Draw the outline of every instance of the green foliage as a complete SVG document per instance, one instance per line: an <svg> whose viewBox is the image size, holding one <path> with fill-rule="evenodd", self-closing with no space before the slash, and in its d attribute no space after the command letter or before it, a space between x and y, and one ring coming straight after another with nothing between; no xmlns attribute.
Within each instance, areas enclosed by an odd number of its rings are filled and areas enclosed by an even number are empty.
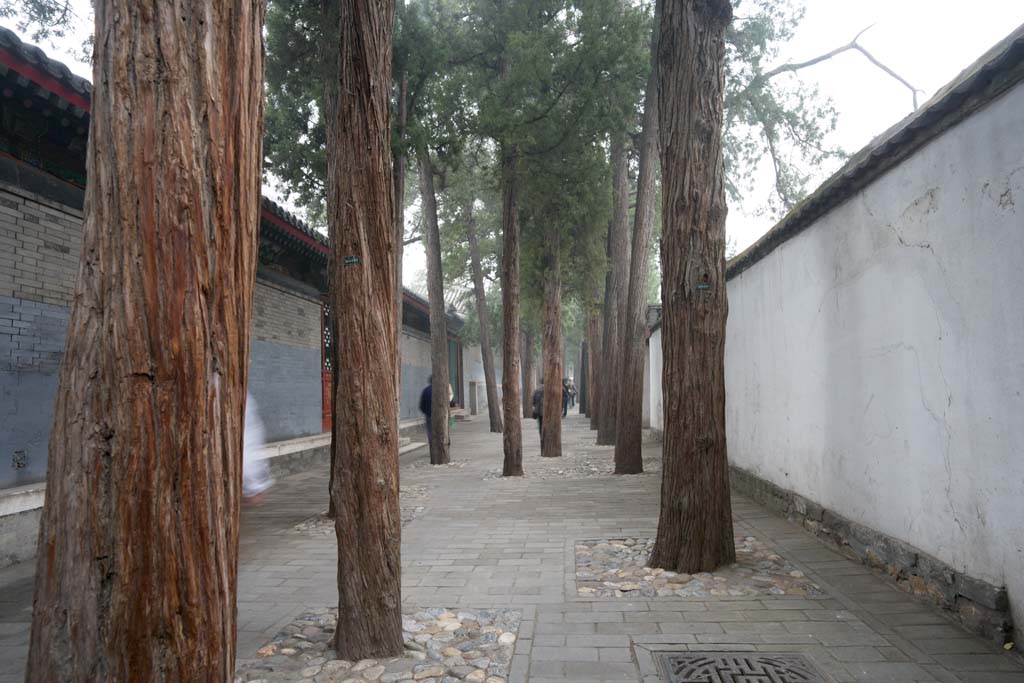
<svg viewBox="0 0 1024 683"><path fill-rule="evenodd" d="M18 32L28 32L32 40L37 42L45 40L63 38L76 27L76 23L82 19L75 14L70 0L0 0L0 19L15 19Z"/></svg>
<svg viewBox="0 0 1024 683"><path fill-rule="evenodd" d="M725 106L724 144L727 188L731 197L738 199L751 192L756 168L762 159L772 160L775 181L774 192L768 203L769 210L776 214L784 213L806 195L810 172L829 160L845 158L845 154L841 149L827 145L826 138L836 127L837 113L831 100L821 96L817 89L801 82L793 72L773 70L781 47L791 39L804 13L803 7L792 0L734 0L735 19L727 31L727 50Z"/></svg>
<svg viewBox="0 0 1024 683"><path fill-rule="evenodd" d="M611 210L607 142L610 133L624 131L636 137L650 57L651 5L614 0L419 0L397 5L393 64L396 105L401 79L407 84L408 129L392 141L395 151L410 155L407 191L411 199L416 193L414 156L428 148L437 174L443 262L447 291L471 289L465 225L471 217L478 233L489 298L493 303L499 263L501 206L498 156L503 149L517 150L522 226L522 321L527 327L538 323L544 268L544 236L549 229L559 230L565 307L584 307L605 279L605 234ZM791 73L772 71L781 47L791 38L804 12L795 0L735 0L736 19L729 30L724 142L729 193L735 198L750 193L758 164L765 158L774 161L775 193L767 208L781 212L805 194L809 170L843 153L824 142L837 120L833 104L799 82ZM267 18L267 79L266 162L284 191L317 223L323 221L324 133L320 117L327 63L319 45L332 45L332 22L324 20L322 0L270 0ZM657 298L657 248L652 259L649 298Z"/></svg>

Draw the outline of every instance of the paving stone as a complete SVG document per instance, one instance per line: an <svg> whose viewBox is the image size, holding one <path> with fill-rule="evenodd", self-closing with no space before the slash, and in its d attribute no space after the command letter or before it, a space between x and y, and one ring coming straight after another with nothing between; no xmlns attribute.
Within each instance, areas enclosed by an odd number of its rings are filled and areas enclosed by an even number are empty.
<svg viewBox="0 0 1024 683"><path fill-rule="evenodd" d="M452 433L454 466L429 467L424 450L401 461L402 498L423 509L406 521L402 532L403 612L412 619L422 610L443 606L462 623L461 612L504 609L520 612L516 641L490 644L507 648L506 662L488 662L482 683L492 679L518 683L620 680L660 683L645 665L641 653L693 647L706 651L787 652L809 655L833 683L928 681L972 683L1024 683L1024 672L1016 660L950 622L940 610L888 585L863 566L840 557L801 528L741 497L733 497L736 536L753 539L783 563L823 590L819 597L781 595L631 596L579 597L576 546L598 540L650 539L657 528L661 454L656 444L644 448L645 476L620 478L610 474L613 448L597 446L585 420L571 415L564 424L562 463L540 458L536 430L524 430L524 465L529 476L516 482L485 476L501 463L501 435L488 433L486 419L457 424ZM280 655L296 632L278 640L278 634L304 619L325 620L336 606L336 544L331 527L323 534L298 532L294 526L317 516L326 505L326 465L280 478L263 507L243 509L240 545L238 610L240 663L275 660L272 683L301 680L301 670L321 666L312 683L368 682L362 672L385 666L376 683L395 683L416 665L448 667L433 683L451 683L479 670L463 660L458 669L445 663L444 648L416 643L413 630L407 657L377 662L354 673L343 667L327 675L333 660L318 651L328 647L329 635L299 630L313 645ZM23 681L27 626L31 613L32 569L0 569L0 675ZM257 650L277 641L275 655L258 657ZM597 474L574 469L582 461L599 468ZM481 650L471 661L495 658Z"/></svg>

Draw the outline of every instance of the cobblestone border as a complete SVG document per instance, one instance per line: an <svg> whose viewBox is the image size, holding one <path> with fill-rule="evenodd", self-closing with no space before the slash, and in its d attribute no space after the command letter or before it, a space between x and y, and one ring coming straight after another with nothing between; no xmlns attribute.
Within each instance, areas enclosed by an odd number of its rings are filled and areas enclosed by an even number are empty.
<svg viewBox="0 0 1024 683"><path fill-rule="evenodd" d="M580 595L577 589L576 566L576 545L582 543L595 543L603 540L607 540L608 536L600 537L570 538L566 539L563 550L564 564L564 594L566 603L605 603L612 602L627 605L637 603L656 602L667 606L689 604L700 602L744 602L752 600L791 601L818 601L833 600L841 593L802 563L787 558L784 549L780 549L775 541L762 534L761 541L781 555L798 570L802 571L807 579L817 585L823 593L818 596L777 595L749 596L735 596L731 595L698 597L682 596L665 596L645 597L624 595L620 597L612 596ZM656 533L651 529L630 529L625 535L653 537ZM756 535L757 532L739 524L735 528L747 534Z"/></svg>
<svg viewBox="0 0 1024 683"><path fill-rule="evenodd" d="M804 529L835 546L843 554L876 570L902 590L924 598L936 605L952 612L964 627L1001 645L1011 641L1013 636L1012 618L1006 589L966 575L934 557L904 542L852 521L816 503L738 467L730 466L730 480L733 491L779 512L802 525Z"/></svg>

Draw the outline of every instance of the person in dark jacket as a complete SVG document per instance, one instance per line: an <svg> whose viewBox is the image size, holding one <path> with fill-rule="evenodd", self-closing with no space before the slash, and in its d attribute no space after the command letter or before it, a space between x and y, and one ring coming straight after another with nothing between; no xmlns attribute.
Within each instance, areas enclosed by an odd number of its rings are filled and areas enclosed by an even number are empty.
<svg viewBox="0 0 1024 683"><path fill-rule="evenodd" d="M566 417L570 399L570 391L569 378L563 378L562 385L562 417Z"/></svg>
<svg viewBox="0 0 1024 683"><path fill-rule="evenodd" d="M542 435L543 409L543 392L544 394L543 378L541 378L538 388L534 392L532 396L533 418L537 420L539 433Z"/></svg>
<svg viewBox="0 0 1024 683"><path fill-rule="evenodd" d="M425 418L426 432L429 446L432 436L432 428L431 424L432 406L432 376L431 376L421 394L419 406L420 411L424 414Z"/></svg>

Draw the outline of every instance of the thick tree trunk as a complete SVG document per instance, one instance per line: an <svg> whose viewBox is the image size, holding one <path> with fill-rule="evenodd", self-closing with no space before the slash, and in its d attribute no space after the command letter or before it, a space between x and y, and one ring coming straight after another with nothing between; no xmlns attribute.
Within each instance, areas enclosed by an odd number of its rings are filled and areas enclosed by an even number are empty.
<svg viewBox="0 0 1024 683"><path fill-rule="evenodd" d="M403 265L405 230L404 224L405 216L404 203L407 156L403 148L407 127L408 87L406 75L403 74L399 84L398 96L397 129L398 150L393 152L393 181L394 195L393 202L395 245L395 325L396 347L399 351L399 361L396 365L396 420L401 421L401 340L403 321ZM404 10L405 4L403 0L399 6Z"/></svg>
<svg viewBox="0 0 1024 683"><path fill-rule="evenodd" d="M629 262L629 228L628 219L629 185L627 156L624 135L613 135L610 150L613 186L613 216L609 231L609 265L610 269L605 296L605 317L603 359L603 369L611 380L604 385L609 389L602 397L598 426L597 444L614 445L616 436L617 415L620 404L618 381L622 364L621 329L624 321Z"/></svg>
<svg viewBox="0 0 1024 683"><path fill-rule="evenodd" d="M345 343L344 353L337 353L337 389L333 398L335 480L332 494L337 510L339 620L333 644L340 658L352 660L395 656L403 652L401 605L396 366L397 362L395 248L390 121L391 49L394 0L354 0L340 4L338 78L328 93L344 93L328 99L326 110L328 167L328 219L332 249L330 285L334 338Z"/></svg>
<svg viewBox="0 0 1024 683"><path fill-rule="evenodd" d="M557 229L548 229L545 241L545 261L543 293L543 305L542 358L544 385L541 457L561 457L562 395L562 356L561 311L560 236Z"/></svg>
<svg viewBox="0 0 1024 683"><path fill-rule="evenodd" d="M580 415L586 415L588 411L588 404L590 364L589 358L588 343L586 339L581 341L580 362L580 367L578 375L577 389L578 393L577 400Z"/></svg>
<svg viewBox="0 0 1024 683"><path fill-rule="evenodd" d="M595 292L594 302L591 306L588 321L588 332L590 359L589 367L590 375L590 394L588 404L588 416L592 430L597 430L604 381L599 368L603 358L602 309L599 293Z"/></svg>
<svg viewBox="0 0 1024 683"><path fill-rule="evenodd" d="M194 0L175 3L98 0L95 4L96 39L82 255L57 392L49 448L46 501L41 520L27 680L52 682L123 681L231 681L235 662L236 582L241 468L249 338L259 222L263 71L262 40L263 3L253 0Z"/></svg>
<svg viewBox="0 0 1024 683"><path fill-rule="evenodd" d="M522 476L522 426L520 412L519 379L520 375L519 332L520 286L520 230L518 212L517 162L515 149L502 147L502 181L503 209L502 219L503 237L502 266L503 342L503 394L502 401L504 422L503 441L504 460L503 465L503 476Z"/></svg>
<svg viewBox="0 0 1024 683"><path fill-rule="evenodd" d="M650 236L654 213L655 185L655 166L658 154L657 137L657 85L658 81L657 58L659 24L662 1L658 0L656 5L652 44L652 68L647 82L640 149L638 184L628 285L626 313L623 325L622 367L615 454L615 474L635 474L643 471L642 449L643 373L644 368L646 299Z"/></svg>
<svg viewBox="0 0 1024 683"><path fill-rule="evenodd" d="M725 229L726 211L721 137L723 109L725 30L732 16L729 0L666 2L661 22L659 118L663 188L663 329L665 407L664 462L660 519L650 565L684 573L708 572L735 560L725 429L724 349L727 309L725 270Z"/></svg>
<svg viewBox="0 0 1024 683"><path fill-rule="evenodd" d="M495 368L490 335L490 325L483 279L483 271L471 204L467 209L467 238L469 245L474 289L480 332L481 353L484 370L490 431L496 433L501 433L503 429L501 414L501 407L496 384Z"/></svg>
<svg viewBox="0 0 1024 683"><path fill-rule="evenodd" d="M450 461L448 443L449 385L449 375L447 325L444 296L436 197L432 166L428 151L422 149L418 154L419 178L427 268L427 278L430 320L432 384L431 435L429 447L431 465L443 465Z"/></svg>
<svg viewBox="0 0 1024 683"><path fill-rule="evenodd" d="M521 352L522 360L522 407L524 420L533 418L532 405L532 398L534 391L534 378L535 374L533 361L534 357L534 345L533 332L527 329L522 336Z"/></svg>

